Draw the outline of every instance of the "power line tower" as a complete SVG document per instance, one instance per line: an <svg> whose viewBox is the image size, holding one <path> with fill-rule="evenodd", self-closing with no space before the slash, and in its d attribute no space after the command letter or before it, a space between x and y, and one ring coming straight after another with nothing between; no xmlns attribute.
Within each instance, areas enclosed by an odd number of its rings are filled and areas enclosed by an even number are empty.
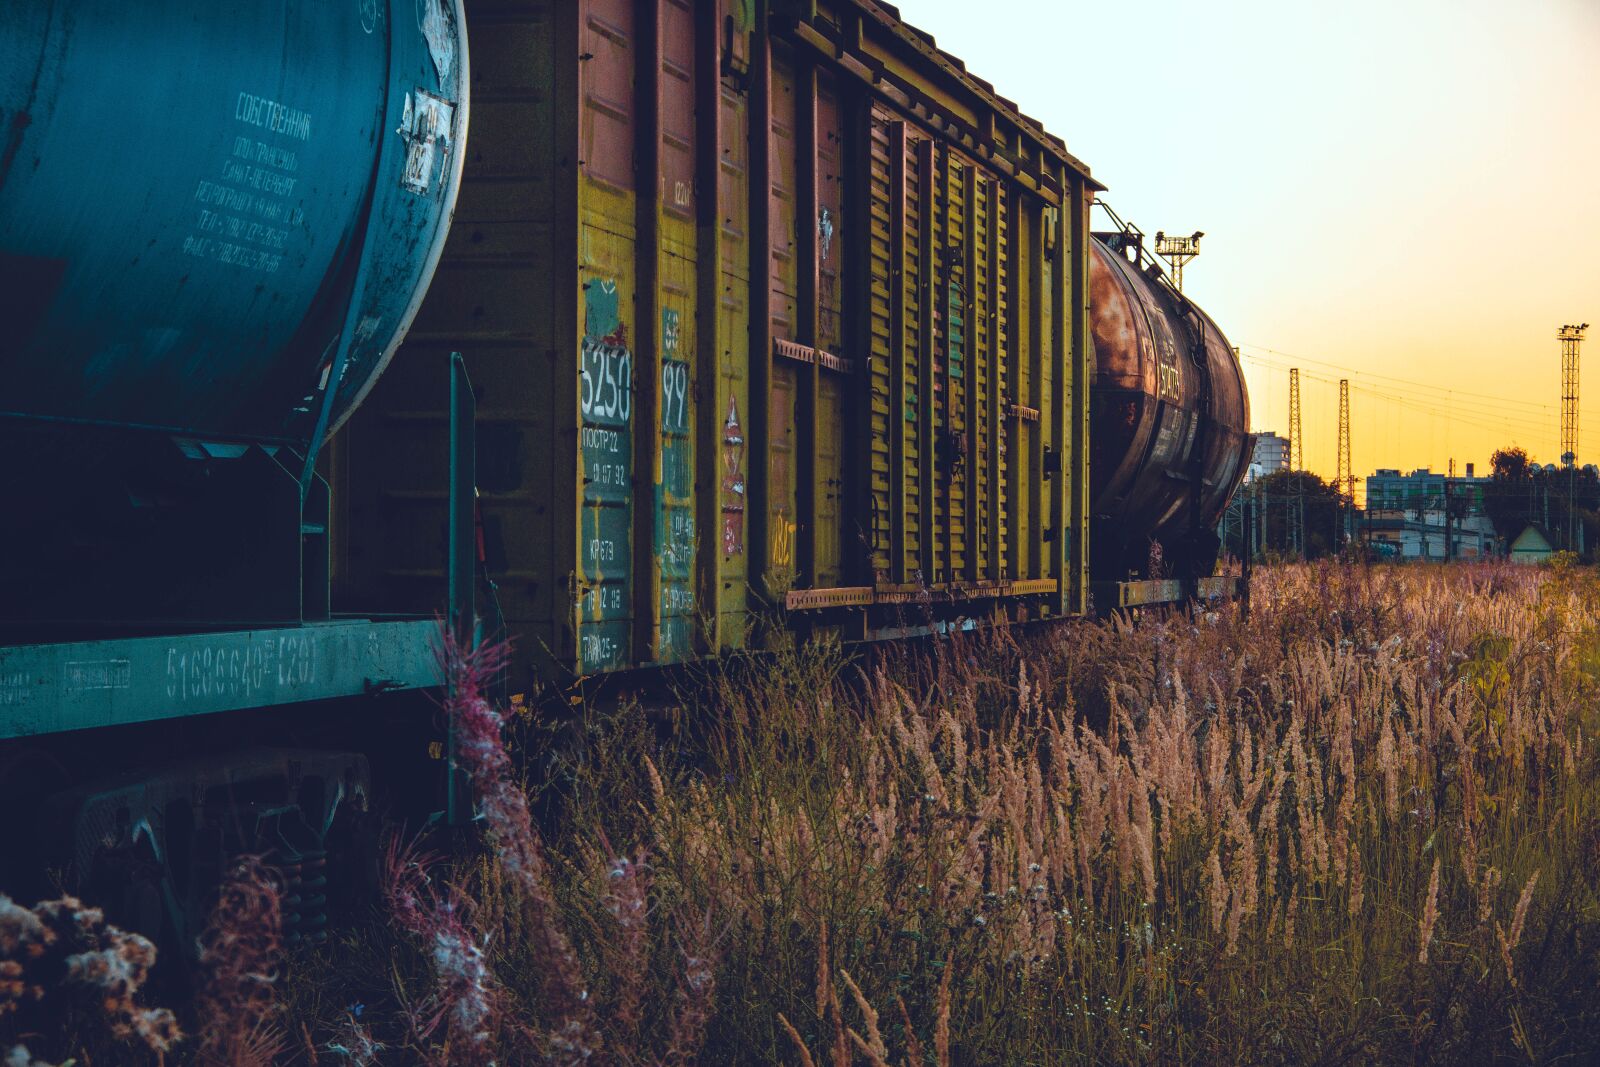
<svg viewBox="0 0 1600 1067"><path fill-rule="evenodd" d="M1341 379L1339 385L1338 438L1335 484L1342 490L1349 501L1353 501L1355 480L1351 458L1349 394L1349 379Z"/></svg>
<svg viewBox="0 0 1600 1067"><path fill-rule="evenodd" d="M1340 379L1339 386L1338 438L1335 485L1343 495L1341 509L1342 514L1340 535L1348 542L1351 535L1350 523L1353 517L1355 480L1351 455L1349 395L1349 379Z"/></svg>
<svg viewBox="0 0 1600 1067"><path fill-rule="evenodd" d="M1290 393L1289 408L1289 470L1303 470L1303 460L1301 417L1300 382L1299 368L1291 368L1289 372Z"/></svg>
<svg viewBox="0 0 1600 1067"><path fill-rule="evenodd" d="M1155 236L1157 254L1168 260L1172 268L1175 286L1182 292L1184 266L1200 253L1199 242L1204 235L1203 231L1196 231L1190 236L1186 237L1166 235L1163 231L1158 231Z"/></svg>
<svg viewBox="0 0 1600 1067"><path fill-rule="evenodd" d="M1561 425L1561 450L1563 454L1563 462L1570 464L1575 461L1578 448L1578 417L1579 349L1588 323L1576 325L1567 324L1560 327L1558 337L1562 345L1562 371L1563 379ZM1570 460L1564 458L1569 454L1574 458Z"/></svg>
<svg viewBox="0 0 1600 1067"><path fill-rule="evenodd" d="M1289 426L1290 446L1289 469L1303 475L1295 480L1294 494L1291 498L1293 516L1288 529L1297 557L1305 558L1303 454L1299 368L1290 368L1290 405Z"/></svg>

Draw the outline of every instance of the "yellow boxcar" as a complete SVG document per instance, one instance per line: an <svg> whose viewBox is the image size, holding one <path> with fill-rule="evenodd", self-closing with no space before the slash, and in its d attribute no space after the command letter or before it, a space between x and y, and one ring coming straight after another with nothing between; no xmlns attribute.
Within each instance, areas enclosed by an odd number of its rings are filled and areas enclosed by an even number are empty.
<svg viewBox="0 0 1600 1067"><path fill-rule="evenodd" d="M440 611L444 595L448 352L464 353L477 394L482 563L529 682L680 662L746 644L757 616L864 640L990 618L1034 619L1082 612L1087 596L1088 209L1098 185L1063 145L884 5L858 0L768 4L765 0L510 0L467 5L473 99L464 182L446 254L405 346L332 450L337 589L400 611Z"/></svg>

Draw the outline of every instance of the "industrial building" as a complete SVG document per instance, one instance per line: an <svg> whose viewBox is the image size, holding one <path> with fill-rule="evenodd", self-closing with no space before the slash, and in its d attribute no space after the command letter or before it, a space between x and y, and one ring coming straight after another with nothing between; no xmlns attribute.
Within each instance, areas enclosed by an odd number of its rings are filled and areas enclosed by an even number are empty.
<svg viewBox="0 0 1600 1067"><path fill-rule="evenodd" d="M1256 435L1254 449L1245 480L1248 483L1265 476L1289 468L1290 439L1269 431Z"/></svg>
<svg viewBox="0 0 1600 1067"><path fill-rule="evenodd" d="M1366 478L1366 508L1361 529L1366 539L1386 556L1402 560L1441 560L1479 557L1496 553L1498 546L1493 526L1483 507L1483 486L1490 479L1475 476L1473 464L1467 464L1465 476L1453 476L1423 468L1403 474L1397 469L1381 469Z"/></svg>

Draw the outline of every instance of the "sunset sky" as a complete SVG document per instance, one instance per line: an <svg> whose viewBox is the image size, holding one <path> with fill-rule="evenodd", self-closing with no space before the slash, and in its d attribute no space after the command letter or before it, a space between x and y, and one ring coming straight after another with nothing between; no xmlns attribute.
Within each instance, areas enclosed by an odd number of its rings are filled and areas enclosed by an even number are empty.
<svg viewBox="0 0 1600 1067"><path fill-rule="evenodd" d="M1338 378L1351 378L1353 459L1358 477L1380 467L1485 468L1495 447L1518 443L1542 463L1559 461L1560 324L1592 321L1581 400L1579 463L1600 462L1600 0L1353 0L1334 6L1270 0L1133 0L1039 3L1018 0L902 0L900 12L1066 142L1109 188L1104 198L1147 233L1205 231L1201 256L1186 270L1185 287L1244 352L1255 430L1288 431L1288 366L1301 367L1305 465L1330 478L1335 468Z"/></svg>

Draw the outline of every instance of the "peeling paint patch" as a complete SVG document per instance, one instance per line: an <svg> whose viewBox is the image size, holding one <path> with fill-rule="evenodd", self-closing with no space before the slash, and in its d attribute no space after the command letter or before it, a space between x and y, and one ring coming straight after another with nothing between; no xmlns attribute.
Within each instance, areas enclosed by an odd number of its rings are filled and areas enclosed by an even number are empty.
<svg viewBox="0 0 1600 1067"><path fill-rule="evenodd" d="M71 661L66 664L62 681L64 690L69 696L92 691L126 689L130 687L131 681L130 661L126 659L112 659L91 661Z"/></svg>
<svg viewBox="0 0 1600 1067"><path fill-rule="evenodd" d="M617 287L614 279L593 280L584 285L585 303L585 337L598 341L610 339L618 334L621 328L619 320Z"/></svg>
<svg viewBox="0 0 1600 1067"><path fill-rule="evenodd" d="M437 177L442 190L453 144L454 104L419 88L406 95L401 125L397 132L407 144L407 155L402 177L402 187L420 195L429 195Z"/></svg>
<svg viewBox="0 0 1600 1067"><path fill-rule="evenodd" d="M444 10L440 0L417 0L417 14L418 26L426 41L439 78L439 84L442 89L448 86L455 61L455 37L449 16Z"/></svg>
<svg viewBox="0 0 1600 1067"><path fill-rule="evenodd" d="M744 518L746 494L745 479L742 471L745 442L738 412L736 398L730 396L728 411L724 421L722 453L724 473L722 481L722 548L725 556L742 555L744 550Z"/></svg>

